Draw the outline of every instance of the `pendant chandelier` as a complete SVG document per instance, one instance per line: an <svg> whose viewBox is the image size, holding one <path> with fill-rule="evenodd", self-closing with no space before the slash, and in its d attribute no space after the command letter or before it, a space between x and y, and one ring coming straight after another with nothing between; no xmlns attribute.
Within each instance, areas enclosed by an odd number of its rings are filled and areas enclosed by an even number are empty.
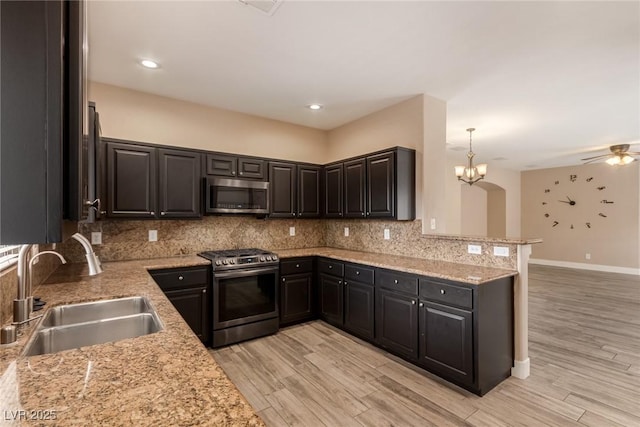
<svg viewBox="0 0 640 427"><path fill-rule="evenodd" d="M487 164L480 164L474 167L473 158L475 155L472 150L472 133L476 128L468 128L466 132L469 132L469 151L467 155L468 163L467 165L455 166L455 173L458 179L459 180L471 185L484 178L487 172Z"/></svg>

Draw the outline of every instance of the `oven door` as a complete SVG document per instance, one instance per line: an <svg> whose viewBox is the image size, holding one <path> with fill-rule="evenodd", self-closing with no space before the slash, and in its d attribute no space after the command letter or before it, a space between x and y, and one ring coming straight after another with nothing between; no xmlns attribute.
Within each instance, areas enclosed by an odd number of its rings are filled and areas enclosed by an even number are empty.
<svg viewBox="0 0 640 427"><path fill-rule="evenodd" d="M230 327L278 317L278 266L265 268L251 268L232 271L214 272L213 279L213 329L218 330Z"/></svg>

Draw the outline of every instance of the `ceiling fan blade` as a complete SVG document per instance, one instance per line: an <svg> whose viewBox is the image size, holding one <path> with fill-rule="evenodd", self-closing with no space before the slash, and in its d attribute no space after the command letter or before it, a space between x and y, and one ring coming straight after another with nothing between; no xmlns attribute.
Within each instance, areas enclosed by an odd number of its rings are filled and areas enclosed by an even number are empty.
<svg viewBox="0 0 640 427"><path fill-rule="evenodd" d="M592 160L602 158L609 157L612 155L610 154L606 154L604 155L600 155L586 158L580 159L583 161Z"/></svg>
<svg viewBox="0 0 640 427"><path fill-rule="evenodd" d="M599 156L595 158L591 158L590 160L584 162L583 164L589 164L594 163L602 159L599 158L603 156ZM583 161L588 159L582 159Z"/></svg>

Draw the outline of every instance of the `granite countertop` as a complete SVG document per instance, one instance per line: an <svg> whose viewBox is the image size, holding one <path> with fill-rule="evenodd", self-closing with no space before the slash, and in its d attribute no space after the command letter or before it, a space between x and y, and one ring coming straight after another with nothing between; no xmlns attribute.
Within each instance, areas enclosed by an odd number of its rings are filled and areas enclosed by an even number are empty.
<svg viewBox="0 0 640 427"><path fill-rule="evenodd" d="M104 263L102 275L90 277L85 264L62 265L46 282L33 292L51 307L62 304L136 295L148 296L165 326L164 330L150 335L45 355L25 357L19 356L38 322L34 320L15 344L0 347L0 417L8 424L15 418L22 418L21 423L29 425L182 426L211 425L220 426L264 426L263 422L231 382L151 278L146 270L165 268L208 265L208 261L196 256Z"/></svg>
<svg viewBox="0 0 640 427"><path fill-rule="evenodd" d="M275 251L280 258L287 258L309 256L321 256L340 260L396 270L409 273L445 279L477 285L505 277L516 276L518 272L513 270L456 263L393 255L382 254L324 247L313 248L280 250Z"/></svg>

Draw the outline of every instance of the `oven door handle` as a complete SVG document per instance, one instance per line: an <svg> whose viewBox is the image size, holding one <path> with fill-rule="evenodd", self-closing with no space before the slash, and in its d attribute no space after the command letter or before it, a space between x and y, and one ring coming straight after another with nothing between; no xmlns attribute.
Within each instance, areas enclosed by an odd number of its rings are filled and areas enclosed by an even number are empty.
<svg viewBox="0 0 640 427"><path fill-rule="evenodd" d="M264 268L250 269L230 271L220 272L213 272L214 278L243 277L257 275L265 273L278 273L278 267L268 267Z"/></svg>

